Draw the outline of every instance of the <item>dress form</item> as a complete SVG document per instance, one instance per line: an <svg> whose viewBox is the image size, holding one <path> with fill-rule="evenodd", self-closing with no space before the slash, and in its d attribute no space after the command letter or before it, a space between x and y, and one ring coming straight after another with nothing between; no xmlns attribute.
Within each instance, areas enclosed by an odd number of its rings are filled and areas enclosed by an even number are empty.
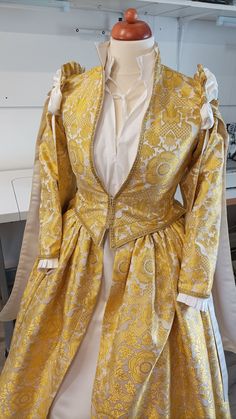
<svg viewBox="0 0 236 419"><path fill-rule="evenodd" d="M29 300L25 300L20 316L24 321L18 331L10 358L5 370L5 388L1 397L1 405L2 417L7 411L12 416L19 414L19 404L23 415L35 417L47 417L49 406L74 358L84 337L84 351L89 362L83 362L81 351L78 365L73 364L75 380L83 375L84 381L75 393L80 397L80 405L76 407L77 397L73 398L74 405L69 414L67 404L70 400L65 398L61 408L67 409L61 417L73 417L73 412L78 411L80 417L89 417L91 383L95 384L92 417L108 417L115 412L115 416L123 417L137 413L140 417L153 417L158 410L167 414L173 410L181 418L187 409L192 417L210 417L218 410L219 414L229 418L228 406L223 404L222 382L215 344L221 342L214 337L209 314L205 314L208 322L201 322L201 315L197 310L187 309L181 304L176 304L174 300L173 283L177 284L179 272L178 266L181 259L182 247L185 237L183 218L176 222L169 224L167 229L150 235L145 234L142 214L156 216L156 198L149 193L150 199L139 199L140 185L145 193L151 179L145 176L153 172L148 162L153 162L152 147L160 144L152 123L160 113L164 116L158 123L159 128L163 127L163 139L168 138L167 142L163 141L163 150L168 146L175 148L178 157L175 139L186 138L186 124L189 128L194 114L198 125L199 116L205 73L201 65L196 74L197 80L196 85L193 79L158 64L156 75L163 75L159 81L164 90L164 102L160 112L158 101L161 91L155 87L151 104L152 112L146 120L149 127L140 138L146 138L148 147L142 149L140 156L140 170L130 176L126 192L127 204L124 199L122 206L111 207L117 218L124 216L125 228L131 230L137 219L140 226L140 240L130 242L124 240L125 229L118 235L119 241L115 256L112 287L108 301L105 305L105 315L101 338L99 364L97 361L97 374L95 381L91 380L96 362L94 364L92 354L97 355L94 351L93 340L86 346L88 339L87 330L93 314L99 300L99 293L102 285L106 284L103 274L103 249L98 237L100 230L104 234L107 225L114 225L106 220L107 208L105 204L105 193L97 195L95 170L91 179L92 164L89 168L89 175L85 180L89 190L92 178L95 183L94 195L98 199L85 200L87 219L93 224L95 236L89 235L85 225L77 225L76 206L66 216L61 252L60 266L65 267L65 276L55 274L55 282L51 276L38 275L36 265L32 275L36 280L31 282L25 296L30 297L32 304L28 304L29 310L25 310ZM72 114L81 128L88 121L88 135L84 138L83 132L78 135L77 125L73 125L70 119L65 127L85 146L74 151L84 151L84 164L82 173L80 169L75 171L79 178L83 173L87 174L87 167L91 154L89 139L94 134L92 121L98 123L98 118L91 119L93 106L97 112L101 110L103 71L102 65L81 76L81 67L73 62L61 66L61 77L66 73L69 78L68 88L61 92L61 98L71 94L71 108L62 106L62 119L55 117L55 113L60 107L60 101L53 109L52 124L50 124L50 141L52 145L56 131L53 122L66 121ZM173 104L187 117L181 126L181 130L169 143L168 128L174 113L168 113L165 104ZM222 152L219 162L221 165L226 155L223 149L227 144L227 138L222 119L216 103L212 109L218 112L221 136L211 136L211 140L217 140ZM170 86L175 77L183 85L182 93L172 85L169 92L165 90L169 80ZM58 77L50 97L55 97L54 93L60 94L60 86L66 79ZM70 79L75 73L82 82L82 92L78 86L71 90L71 86L78 77ZM104 198L103 212L97 213L92 210L100 206L100 196ZM74 253L75 259L66 259L65 254L66 249ZM52 160L50 151L42 161L43 165ZM104 134L109 145L111 139L111 133L109 128ZM214 159L214 147L211 142L207 150ZM130 383L136 383L135 389L126 386L128 373ZM132 354L120 350L120 345L126 350L126 346L132 347ZM140 374L137 378L137 371L145 375L142 387L140 385ZM191 129L191 145L196 138L194 127ZM31 295L29 291L40 281L40 286ZM145 350L145 346L153 354L151 362ZM197 231L195 237L185 241L193 243L199 236ZM172 130L178 132L179 126L177 119ZM135 192L135 197L128 202L129 192ZM127 211L129 206L138 211L131 214ZM205 210L199 219L205 221L207 216ZM48 175L41 177L47 187ZM210 165L203 165L209 173L212 171ZM189 182L189 190L194 191L193 182ZM73 224L68 225L68 220L76 224L76 229L71 228ZM202 285L196 275L196 283L204 290ZM176 184L176 170L173 174L173 184ZM56 298L50 302L47 298L53 294ZM219 197L217 183L214 196ZM231 328L234 311L225 314L231 315ZM217 121L213 119L213 125L217 130ZM43 219L46 224L48 217L44 213ZM206 205L208 199L203 199L201 204ZM159 178L155 177L155 184L159 185ZM140 334L144 330L144 339L140 339ZM120 377L122 387L116 384ZM182 149L186 157L185 142ZM193 83L198 88L196 93L193 88ZM152 265L152 270L148 269L147 263ZM65 136L65 145L70 137ZM83 288L80 287L83 273ZM81 94L81 100L77 104L77 99ZM205 256L209 248L204 247ZM51 170L48 178L53 179ZM133 238L126 234L126 240ZM102 229L98 224L103 220ZM58 230L61 231L61 225L57 224ZM54 186L52 193L58 192ZM219 216L214 221L218 225ZM202 230L206 232L204 221ZM196 259L194 270L198 268ZM88 298L90 302L90 310L87 304ZM47 121L44 117L41 126ZM146 358L149 367L143 362ZM143 283L147 284L145 293ZM89 357L86 349L91 350ZM20 359L23 364L18 368ZM214 208L214 199L212 199L212 208ZM225 386L225 397L227 394L227 387ZM89 103L85 110L84 103ZM43 108L48 111L48 104ZM109 268L104 262L104 269ZM56 162L57 154L53 153ZM121 376L121 365L124 366ZM135 134L139 128L135 126ZM163 194L164 202L168 202ZM149 212L149 204L153 211ZM232 293L234 281L232 277ZM202 295L206 296L206 288ZM45 305L38 304L41 300ZM42 314L40 321L38 313ZM196 359L196 354L202 357ZM42 360L44 355L44 363L38 361ZM148 182L138 180L142 178ZM80 207L84 209L82 201ZM193 278L189 278L189 285ZM152 366L152 375L149 374ZM159 166L155 164L154 170ZM183 394L185 403L183 407ZM62 164L57 168L63 168ZM193 282L191 289L195 286ZM159 363L157 357L161 358ZM191 265L187 263L187 268ZM170 400L169 395L173 396Z"/></svg>
<svg viewBox="0 0 236 419"><path fill-rule="evenodd" d="M154 36L147 39L135 41L122 41L111 38L110 39L110 44L108 53L113 57L112 66L110 74L111 79L107 80L107 85L114 99L116 119L116 135L120 132L121 127L124 120L122 113L122 108L121 97L116 96L116 92L121 93L127 96L128 91L133 88L141 88L140 83L138 87L137 82L140 75L140 63L139 58L145 55L149 54L150 56L149 60L151 65L154 56L148 53L153 52L154 42ZM134 107L138 97L134 97L124 98L128 107L129 107L128 112Z"/></svg>
<svg viewBox="0 0 236 419"><path fill-rule="evenodd" d="M112 282L112 275L115 250L110 249L108 230L104 238L103 278L97 304L84 338L51 406L49 419L91 419L91 400L102 329L102 321ZM138 57L142 57L147 53L146 60L142 62L142 66L152 67L154 56L154 37L139 41L118 41L111 38L108 52L114 59L109 61L113 66L107 70L112 79L108 79L107 83L114 99L115 111L114 115L116 128L116 134L121 131L124 121L122 101L126 101L127 108L130 112L146 88L142 82L136 84L135 95L125 95L140 75L140 70ZM114 193L120 186L130 169L137 151L139 132L139 125L136 125L133 148L129 150L130 158L122 152L117 156L117 164L123 165L123 172L116 170L113 159L105 156L107 165L103 164L104 156L103 147L96 147L99 140L108 141L117 141L118 136L111 137L101 118L98 124L95 139L95 163L110 193ZM138 109L138 118L141 120L147 106L151 92L152 79L150 79L148 93ZM128 139L129 133L126 124L123 137ZM109 103L105 97L103 113L105 113ZM122 87L123 99L115 94L120 93ZM106 135L102 138L104 131Z"/></svg>

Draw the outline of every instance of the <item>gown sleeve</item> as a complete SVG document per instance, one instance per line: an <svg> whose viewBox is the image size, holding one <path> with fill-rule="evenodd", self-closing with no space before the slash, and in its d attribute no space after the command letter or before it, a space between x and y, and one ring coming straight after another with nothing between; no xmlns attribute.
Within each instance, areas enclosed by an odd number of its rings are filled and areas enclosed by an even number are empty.
<svg viewBox="0 0 236 419"><path fill-rule="evenodd" d="M32 184L29 208L26 221L18 263L13 286L11 293L6 303L0 312L0 321L10 321L17 318L23 294L26 287L35 264L38 269L50 269L47 267L39 267L49 262L51 265L54 258L57 265L60 248L61 232L61 218L66 210L69 209L76 191L76 178L72 170L68 153L67 142L61 112L63 104L73 87L81 73L85 72L85 67L74 61L70 61L61 65L55 76L53 88L49 92L43 106L35 147ZM54 239L48 236L42 234L43 225L42 224L47 214L51 215L51 221L55 228L56 233ZM49 191L53 191L53 198L57 205L55 213L50 210L51 201L48 200L48 208L46 202L49 195ZM55 153L47 157L48 152ZM40 229L39 225L41 225L41 237L40 234ZM48 240L45 244L46 237L48 237ZM39 208L41 205L41 215ZM46 212L42 209L46 207Z"/></svg>
<svg viewBox="0 0 236 419"><path fill-rule="evenodd" d="M219 242L223 189L225 185L225 169L229 139L226 127L219 110L218 85L215 76L210 70L199 65L195 78L199 79L201 87L201 125L197 145L193 153L190 168L180 183L180 189L188 209L185 220L185 234L178 286L177 300L202 311L208 310L208 303L210 299L216 265Z"/></svg>
<svg viewBox="0 0 236 419"><path fill-rule="evenodd" d="M58 182L57 140L56 139L56 115L60 107L62 96L60 88L61 82L61 69L59 69L54 76L53 88L49 93L49 97L44 105L44 126L41 135L39 147L40 181L41 190L40 193L39 220L39 241L38 270L58 267L58 262L60 249L62 229L62 213L61 209Z"/></svg>
<svg viewBox="0 0 236 419"><path fill-rule="evenodd" d="M81 73L82 69L78 63L71 62L66 64L55 73L53 86L46 106L44 128L42 132L39 147L40 178L41 188L39 212L39 239L38 270L53 269L58 267L62 235L62 215L69 201L74 195L76 191L76 179L71 167L67 149L67 140L62 121L60 110L62 98L62 88L68 75Z"/></svg>

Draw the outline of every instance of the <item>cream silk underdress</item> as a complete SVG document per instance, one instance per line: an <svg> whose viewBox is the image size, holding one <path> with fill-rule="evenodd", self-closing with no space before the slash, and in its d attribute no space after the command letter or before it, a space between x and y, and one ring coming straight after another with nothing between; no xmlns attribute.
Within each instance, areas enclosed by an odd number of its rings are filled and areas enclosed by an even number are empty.
<svg viewBox="0 0 236 419"><path fill-rule="evenodd" d="M124 93L111 76L111 72L114 59L108 52L108 58L105 66L106 82L103 108L97 126L94 147L94 160L99 174L110 193L114 195L127 176L135 158L137 151L141 123L150 99L153 79L153 63L154 57L153 52L137 57L137 62L140 68L140 77L133 82L128 91ZM102 284L96 307L83 340L66 374L49 410L48 419L91 419L91 399L97 363L104 311L109 294L112 278L112 273L115 251L109 247L109 236L106 232L104 240L104 267ZM177 299L205 310L206 299L191 297L181 294ZM218 350L224 384L224 390L227 394L227 371L221 344L218 344ZM221 340L211 300L211 306L212 321L217 342ZM204 109L202 115L205 121L210 117ZM100 49L100 43L95 45L101 60ZM211 92L215 89L214 83L211 78ZM212 74L209 73L209 81Z"/></svg>

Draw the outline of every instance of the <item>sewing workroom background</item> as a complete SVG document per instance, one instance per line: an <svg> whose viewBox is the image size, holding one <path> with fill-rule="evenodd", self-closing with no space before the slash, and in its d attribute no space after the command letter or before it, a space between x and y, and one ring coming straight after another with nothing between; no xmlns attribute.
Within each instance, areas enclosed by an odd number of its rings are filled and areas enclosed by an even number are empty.
<svg viewBox="0 0 236 419"><path fill-rule="evenodd" d="M0 124L1 128L0 147L0 309L6 304L13 289L29 207L37 137L45 101L58 71L64 63L74 62L82 66L70 71L84 72L100 64L96 46L110 39L112 28L124 19L124 12L129 8L135 8L139 19L147 23L159 48L161 56L161 63L182 74L192 77L196 73L198 64L210 70L216 78L219 91L219 109L228 131L229 141L227 152L226 181L225 186L230 254L234 276L236 275L236 1L205 1L175 0L158 1L152 0L100 0L64 0L0 0ZM227 365L229 390L229 399L232 417L236 419L236 356L229 344L224 351ZM15 322L14 318L0 323L0 372L8 358ZM183 202L179 187L176 192L176 198ZM19 413L18 419L34 417ZM83 101L83 113L88 99L85 94ZM3 419L12 417L6 411ZM174 419L181 416L169 416Z"/></svg>

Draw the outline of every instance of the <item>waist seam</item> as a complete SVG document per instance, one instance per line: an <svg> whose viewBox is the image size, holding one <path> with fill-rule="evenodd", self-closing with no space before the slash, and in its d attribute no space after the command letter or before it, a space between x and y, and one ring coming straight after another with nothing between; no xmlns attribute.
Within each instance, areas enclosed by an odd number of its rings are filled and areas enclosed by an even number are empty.
<svg viewBox="0 0 236 419"><path fill-rule="evenodd" d="M119 240L115 240L115 229L110 227L109 229L110 243L110 248L113 249L122 246L122 245L127 243L138 238L142 237L147 234L150 234L163 229L169 226L174 222L176 221L182 216L186 213L186 209L182 207L182 211L178 214L171 218L168 222L164 224L160 227L151 228L143 230L139 233L128 237L128 240L127 238Z"/></svg>

